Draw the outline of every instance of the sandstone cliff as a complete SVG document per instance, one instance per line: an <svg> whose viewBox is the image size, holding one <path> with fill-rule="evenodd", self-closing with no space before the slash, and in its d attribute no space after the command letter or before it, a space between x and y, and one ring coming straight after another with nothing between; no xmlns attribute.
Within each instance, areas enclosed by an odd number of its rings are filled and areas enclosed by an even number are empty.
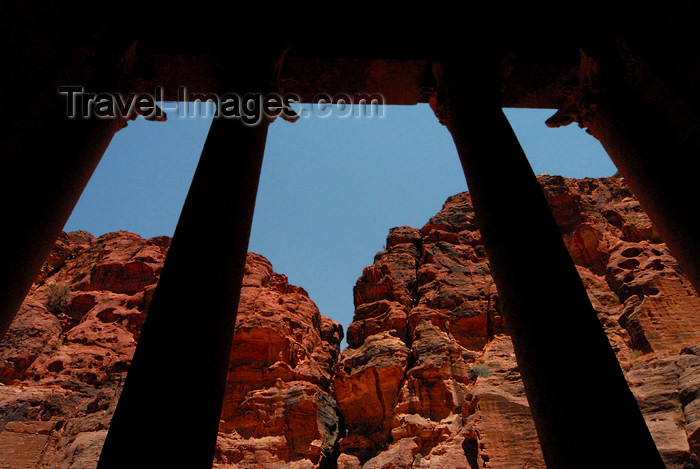
<svg viewBox="0 0 700 469"><path fill-rule="evenodd" d="M356 309L354 320L347 330L349 348L342 353L334 375L334 393L348 430L340 442L339 468L545 468L504 320L499 314L498 299L473 214L468 192L449 197L442 210L421 229L401 227L390 230L385 250L376 254L374 265L366 267L354 290ZM568 248L621 363L668 468L700 467L698 448L700 420L700 300L621 178L574 180L544 175L539 178Z"/></svg>
<svg viewBox="0 0 700 469"><path fill-rule="evenodd" d="M94 469L171 239L166 237L143 239L129 232L112 233L96 238L86 232L75 232L62 234L0 348L0 469L65 469ZM272 467L278 462L297 461L298 467L313 467L333 458L339 427L335 401L328 393L332 367L336 364L343 333L340 325L322 316L302 288L290 285L284 275L276 274L266 258L249 252L231 359L231 371L222 418L216 468ZM187 376L172 376L172 387Z"/></svg>
<svg viewBox="0 0 700 469"><path fill-rule="evenodd" d="M355 317L347 329L348 348L340 353L341 326L322 315L303 289L289 284L261 255L249 253L239 311L214 467L221 469L266 468L545 468L513 352L467 192L449 198L441 211L422 228L400 227L390 230L385 248L364 271L354 287ZM94 468L170 242L166 237L147 239L123 231L95 238L84 231L62 234L0 348L0 468ZM621 178L574 180L544 175L539 178L568 247L669 469L700 468L700 300ZM601 446L629 452L631 448L614 448L614 442L601 442Z"/></svg>

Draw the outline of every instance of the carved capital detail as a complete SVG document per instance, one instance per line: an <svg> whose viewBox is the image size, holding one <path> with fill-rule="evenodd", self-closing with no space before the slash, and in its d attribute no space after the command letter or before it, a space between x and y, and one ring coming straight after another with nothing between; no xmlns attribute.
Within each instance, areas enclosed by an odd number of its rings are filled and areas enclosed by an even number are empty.
<svg viewBox="0 0 700 469"><path fill-rule="evenodd" d="M606 44L587 51L580 49L580 62L577 75L571 83L561 89L562 101L558 111L545 122L548 127L555 127L566 126L576 121L581 128L589 128L595 118L595 114L600 104L625 90L632 91L636 89L640 83L649 78L650 74L648 67L644 61L632 52L627 42L622 38L615 38Z"/></svg>
<svg viewBox="0 0 700 469"><path fill-rule="evenodd" d="M428 94L428 101L431 108L442 125L449 126L454 121L455 113L477 115L488 110L501 109L501 82L497 60L482 60L467 64L459 62L437 62L433 64L432 70L435 83Z"/></svg>
<svg viewBox="0 0 700 469"><path fill-rule="evenodd" d="M430 90L428 102L440 124L447 126L450 119L450 108L451 110L450 98L453 93L450 83L449 70L447 64L435 62L432 66L432 72L435 82L435 86ZM449 76L445 78L446 73Z"/></svg>
<svg viewBox="0 0 700 469"><path fill-rule="evenodd" d="M576 121L581 128L589 127L594 112L599 102L601 93L600 76L600 63L581 49L580 54L580 63L578 69L578 74L574 82L561 89L563 99L558 111L544 123L549 127L555 128L568 125Z"/></svg>

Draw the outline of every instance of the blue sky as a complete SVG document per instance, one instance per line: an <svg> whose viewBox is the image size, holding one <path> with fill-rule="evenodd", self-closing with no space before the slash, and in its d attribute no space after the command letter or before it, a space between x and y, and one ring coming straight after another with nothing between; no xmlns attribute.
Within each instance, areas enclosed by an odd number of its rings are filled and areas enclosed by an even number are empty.
<svg viewBox="0 0 700 469"><path fill-rule="evenodd" d="M447 197L468 189L449 132L439 124L428 105L384 107L382 117L347 117L310 115L293 123L277 119L269 130L249 250L267 256L276 271L288 275L290 282L306 289L323 314L341 323L345 330L353 317L352 288L365 266L371 264L375 253L382 249L390 227L406 225L420 228L439 210ZM88 231L97 236L116 230L127 230L145 237L172 235L212 119L199 116L181 117L169 111L167 122L148 122L139 118L117 133L64 229ZM574 125L557 129L547 128L544 123L554 110L510 109L504 110L537 174L547 173L579 178L609 176L616 170L597 140Z"/></svg>

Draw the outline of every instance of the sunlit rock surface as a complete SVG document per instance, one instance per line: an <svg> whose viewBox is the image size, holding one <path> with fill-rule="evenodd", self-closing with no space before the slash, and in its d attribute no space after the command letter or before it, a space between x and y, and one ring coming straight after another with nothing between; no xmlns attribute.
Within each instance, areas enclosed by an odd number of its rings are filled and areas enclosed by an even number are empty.
<svg viewBox="0 0 700 469"><path fill-rule="evenodd" d="M339 468L545 468L504 318L500 317L497 292L493 283L468 192L449 197L442 210L420 229L405 227L393 228L387 237L386 250L376 254L374 265L367 267L355 286L356 315L348 330L348 349L341 355L335 382L335 395L345 419L346 433L340 440ZM658 447L669 468L697 467L700 442L700 362L700 300L621 178L575 180L545 175L538 177L567 246L620 361ZM371 396L374 379L391 368L391 377ZM378 341L388 344L375 353L384 359L356 359L369 353ZM351 396L347 389L363 389L363 396ZM398 384L394 376L404 376Z"/></svg>
<svg viewBox="0 0 700 469"><path fill-rule="evenodd" d="M498 294L492 280L468 193L451 196L440 211L421 228L397 227L389 231L385 248L361 274L353 290L356 316L347 329L347 348L341 352L342 326L324 316L302 288L291 285L264 257L249 252L232 351L214 467L221 469L268 468L431 468L500 469L545 467L505 321L500 315ZM148 239L123 231L96 237L84 232L62 233L0 348L0 468L94 469L171 240L165 236ZM538 177L569 250L668 469L700 468L700 299L621 178L575 180L545 175ZM169 385L197 377L186 370Z"/></svg>

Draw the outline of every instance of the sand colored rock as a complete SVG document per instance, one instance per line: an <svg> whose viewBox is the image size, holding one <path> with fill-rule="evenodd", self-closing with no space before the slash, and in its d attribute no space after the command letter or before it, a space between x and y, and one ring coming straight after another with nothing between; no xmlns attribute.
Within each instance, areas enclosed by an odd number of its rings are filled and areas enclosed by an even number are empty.
<svg viewBox="0 0 700 469"><path fill-rule="evenodd" d="M507 335L498 335L488 344L480 361L481 371L471 391L474 395L475 405L474 413L470 415L466 426L470 431L465 449L473 467L521 467L545 469L543 458L519 374L512 345ZM502 442L517 442L517 451L507 451Z"/></svg>

